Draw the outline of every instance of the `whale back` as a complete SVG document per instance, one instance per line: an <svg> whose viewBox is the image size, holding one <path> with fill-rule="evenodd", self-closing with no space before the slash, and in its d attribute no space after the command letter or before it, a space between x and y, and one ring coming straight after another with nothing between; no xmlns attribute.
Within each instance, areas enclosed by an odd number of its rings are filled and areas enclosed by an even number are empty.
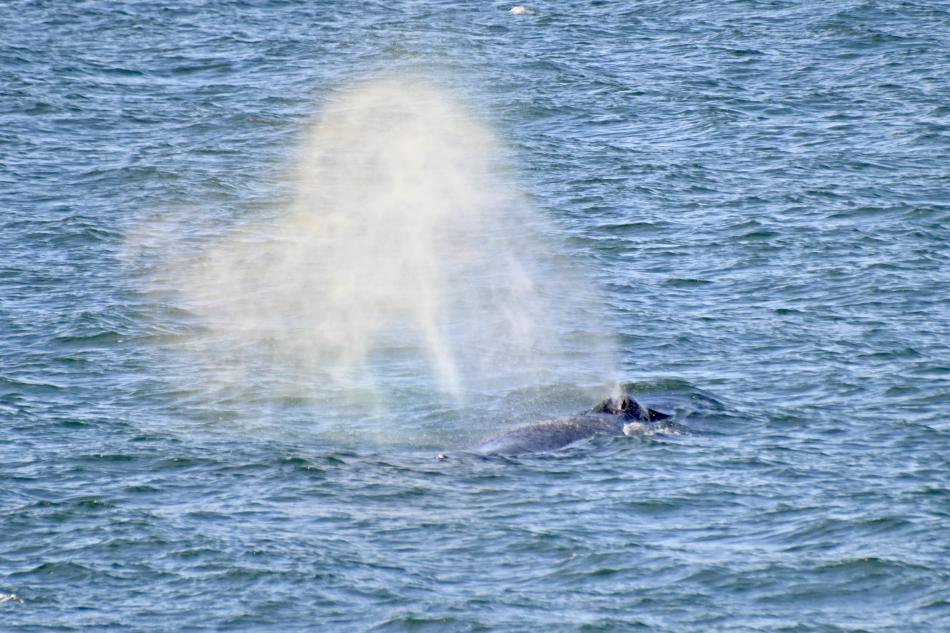
<svg viewBox="0 0 950 633"><path fill-rule="evenodd" d="M516 427L491 437L479 445L477 450L481 453L510 455L514 454L555 450L599 433L623 435L623 420L620 416L592 415L588 414L571 418L539 422Z"/></svg>
<svg viewBox="0 0 950 633"><path fill-rule="evenodd" d="M522 453L552 451L599 433L618 435L624 434L624 425L633 422L652 422L669 418L671 416L642 406L629 396L618 398L609 398L601 402L588 412L573 417L532 423L513 428L490 437L477 447L476 451L483 454L497 454L510 455Z"/></svg>

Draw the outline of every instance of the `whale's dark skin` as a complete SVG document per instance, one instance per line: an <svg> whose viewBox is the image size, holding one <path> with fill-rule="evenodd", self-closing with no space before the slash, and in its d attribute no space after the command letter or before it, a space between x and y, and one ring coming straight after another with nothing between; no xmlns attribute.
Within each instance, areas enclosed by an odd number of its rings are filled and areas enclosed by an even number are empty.
<svg viewBox="0 0 950 633"><path fill-rule="evenodd" d="M624 435L624 425L634 422L652 422L666 419L672 416L641 406L628 395L621 398L604 400L588 412L568 418L538 422L517 427L488 438L476 448L476 452L482 454L508 455L555 450L600 433L616 435Z"/></svg>

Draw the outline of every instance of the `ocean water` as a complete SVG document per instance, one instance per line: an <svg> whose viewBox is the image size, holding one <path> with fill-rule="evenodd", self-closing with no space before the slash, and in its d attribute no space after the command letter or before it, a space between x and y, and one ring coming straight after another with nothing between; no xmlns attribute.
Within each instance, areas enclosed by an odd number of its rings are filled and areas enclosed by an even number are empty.
<svg viewBox="0 0 950 633"><path fill-rule="evenodd" d="M512 15L509 3L228 1L138 2L11 0L0 9L0 631L947 631L950 611L950 6L938 0L535 2L534 14ZM482 438L512 425L583 411L616 385L655 408L673 413L686 432L595 438L552 453L487 460L466 452Z"/></svg>

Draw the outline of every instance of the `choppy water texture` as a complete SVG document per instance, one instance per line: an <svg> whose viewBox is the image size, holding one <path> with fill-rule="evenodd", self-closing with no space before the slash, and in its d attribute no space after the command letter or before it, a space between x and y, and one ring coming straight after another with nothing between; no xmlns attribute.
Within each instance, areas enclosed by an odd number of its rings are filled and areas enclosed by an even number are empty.
<svg viewBox="0 0 950 633"><path fill-rule="evenodd" d="M950 629L950 252L950 10L944 1L537 2L537 15L514 15L501 3L55 2L29 0L0 4L0 479L0 627L5 631L77 630L594 631L940 631ZM307 129L352 86L379 78L434 86L495 138L490 180L536 221L503 223L500 238L559 258L529 260L524 287L543 295L570 268L590 298L551 304L550 372L512 385L439 382L416 346L375 346L348 383L293 355L281 331L227 338L189 301L187 268L236 235L271 249L301 193L293 173ZM547 455L500 460L466 458L466 446L509 425L582 410L596 399L593 379L570 377L594 357L579 341L609 340L617 360L603 371L654 408L671 411L691 433L599 438ZM230 298L252 307L252 286L236 284ZM500 374L522 366L518 359L492 358ZM478 288L461 275L447 285L458 292ZM439 450L463 451L458 459L435 461Z"/></svg>

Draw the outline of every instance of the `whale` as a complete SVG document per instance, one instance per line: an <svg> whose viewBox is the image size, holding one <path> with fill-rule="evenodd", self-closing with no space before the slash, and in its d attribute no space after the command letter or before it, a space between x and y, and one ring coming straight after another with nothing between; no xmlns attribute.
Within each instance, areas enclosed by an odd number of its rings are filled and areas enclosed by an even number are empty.
<svg viewBox="0 0 950 633"><path fill-rule="evenodd" d="M626 396L605 399L586 412L569 417L531 423L515 427L489 437L475 447L474 453L484 455L509 455L553 451L598 434L623 435L628 427L669 419L671 415L644 407L631 397ZM444 459L445 455L440 453L439 458Z"/></svg>

